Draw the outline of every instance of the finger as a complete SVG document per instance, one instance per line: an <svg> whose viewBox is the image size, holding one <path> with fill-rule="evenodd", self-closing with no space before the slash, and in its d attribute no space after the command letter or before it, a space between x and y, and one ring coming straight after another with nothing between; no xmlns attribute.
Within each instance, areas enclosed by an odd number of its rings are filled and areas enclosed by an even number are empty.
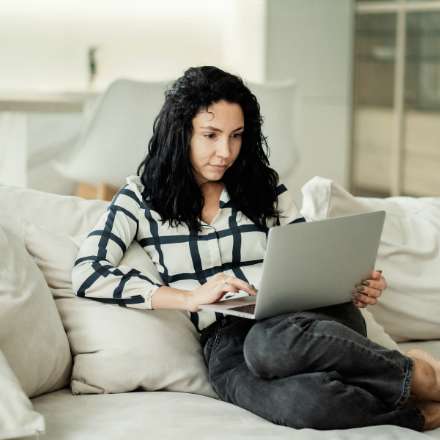
<svg viewBox="0 0 440 440"><path fill-rule="evenodd" d="M365 295L366 294L359 294L359 295L355 297L355 300L362 303L362 304L369 305L373 305L377 304L377 298Z"/></svg>
<svg viewBox="0 0 440 440"><path fill-rule="evenodd" d="M372 278L378 280L382 277L382 270L373 270L372 273Z"/></svg>
<svg viewBox="0 0 440 440"><path fill-rule="evenodd" d="M227 282L239 289L243 290L247 292L251 295L256 295L256 290L251 287L248 283L238 278L233 277L229 277Z"/></svg>
<svg viewBox="0 0 440 440"><path fill-rule="evenodd" d="M365 297L374 299L377 303L377 298L381 295L382 291L376 289L368 288L364 286L361 287L356 289L352 289L352 297L357 300L358 300Z"/></svg>
<svg viewBox="0 0 440 440"><path fill-rule="evenodd" d="M384 278L379 279L381 280L375 281L377 280L372 280L370 279L362 281L362 283L355 287L360 287L364 286L380 290L384 290L387 286Z"/></svg>
<svg viewBox="0 0 440 440"><path fill-rule="evenodd" d="M257 291L253 285L250 285L246 282L238 278L231 275L227 275L226 273L222 272L215 275L215 276L220 284L225 283L227 283L233 286L234 286L235 290L232 291L236 291L241 289L245 291L251 295L255 296L257 292Z"/></svg>
<svg viewBox="0 0 440 440"><path fill-rule="evenodd" d="M360 300L358 301L367 306L368 305L376 305L378 302L379 301L375 298L370 297L363 295L358 299Z"/></svg>
<svg viewBox="0 0 440 440"><path fill-rule="evenodd" d="M225 296L229 294L233 294L237 293L237 290L234 288L236 287L228 286L230 287L226 287L220 291L217 295L217 297L216 301L219 301L223 299L228 299L227 297L225 298Z"/></svg>
<svg viewBox="0 0 440 440"><path fill-rule="evenodd" d="M217 286L219 290L230 291L237 291L236 287L228 280L229 281L225 281L221 279L217 282L216 286Z"/></svg>
<svg viewBox="0 0 440 440"><path fill-rule="evenodd" d="M219 300L225 299L225 300L233 298L233 295L237 292L233 291L223 291L218 297L216 300L217 301L221 301Z"/></svg>
<svg viewBox="0 0 440 440"><path fill-rule="evenodd" d="M376 289L371 287L361 286L357 288L356 287L356 292L372 297L377 298L382 295L382 289Z"/></svg>

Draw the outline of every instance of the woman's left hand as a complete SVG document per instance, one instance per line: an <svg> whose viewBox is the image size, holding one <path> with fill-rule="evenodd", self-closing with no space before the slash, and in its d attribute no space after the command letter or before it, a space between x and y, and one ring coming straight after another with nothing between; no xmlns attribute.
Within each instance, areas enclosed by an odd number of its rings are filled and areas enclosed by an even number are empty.
<svg viewBox="0 0 440 440"><path fill-rule="evenodd" d="M382 271L373 271L370 278L363 281L352 290L353 302L356 307L361 308L376 304L383 290L386 289L387 285L385 278L382 275Z"/></svg>

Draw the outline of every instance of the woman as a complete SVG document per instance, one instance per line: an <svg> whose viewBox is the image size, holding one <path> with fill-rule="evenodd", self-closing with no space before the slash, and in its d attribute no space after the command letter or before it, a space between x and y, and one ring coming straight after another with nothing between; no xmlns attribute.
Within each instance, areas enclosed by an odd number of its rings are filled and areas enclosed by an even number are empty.
<svg viewBox="0 0 440 440"><path fill-rule="evenodd" d="M244 318L228 317L199 309L199 305L216 302L229 292L244 291L251 295L257 294L253 284L258 285L269 227L304 221L285 186L279 183L277 173L269 167L264 147L268 147L261 131L262 118L257 100L240 78L210 66L189 68L165 94L165 102L155 121L147 156L138 169L138 176L127 177L127 183L114 197L106 212L81 246L73 271L73 285L77 295L124 306L148 309L185 309L199 332L211 384L222 400L236 404L278 424L299 428L335 429L381 424L393 424L418 430L430 429L440 425L440 367L436 360L420 350L406 356L374 344L366 338L365 326L359 308L376 302L387 283L379 271L373 271L372 277L353 289L353 303L281 315L255 322ZM161 276L161 280L154 279L154 275L118 265L125 251L134 239L146 250Z"/></svg>

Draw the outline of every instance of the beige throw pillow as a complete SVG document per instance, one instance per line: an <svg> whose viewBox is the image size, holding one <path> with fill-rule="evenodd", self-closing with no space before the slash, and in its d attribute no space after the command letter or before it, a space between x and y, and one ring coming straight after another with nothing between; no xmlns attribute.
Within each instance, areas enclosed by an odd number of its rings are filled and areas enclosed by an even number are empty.
<svg viewBox="0 0 440 440"><path fill-rule="evenodd" d="M76 297L71 290L71 271L81 243L85 236L73 237L53 233L28 222L25 233L26 247L44 274L56 300L57 305L66 329L74 358L71 386L73 394L100 393L118 393L131 391L139 388L146 390L167 390L187 392L217 397L209 383L197 332L185 312L169 310L144 310L125 308L88 299ZM138 243L132 242L120 263L142 271L148 265L155 267L145 252Z"/></svg>
<svg viewBox="0 0 440 440"><path fill-rule="evenodd" d="M31 257L26 251L23 240L0 226L0 347L7 359L9 364L20 382L27 396L32 397L65 387L69 382L72 361L67 337L50 291L41 272Z"/></svg>
<svg viewBox="0 0 440 440"><path fill-rule="evenodd" d="M10 368L1 350L0 351L0 440L4 440L27 436L32 436L44 433L45 429L45 424L43 416L33 410L32 405L30 401L22 389L18 380Z"/></svg>
<svg viewBox="0 0 440 440"><path fill-rule="evenodd" d="M355 197L331 180L319 177L315 177L302 188L303 196L302 214L307 218L313 220L379 210L386 210L386 216L375 268L382 269L389 286L384 292L378 304L368 309L377 321L394 340L399 341L440 339L440 198L416 197L366 198Z"/></svg>

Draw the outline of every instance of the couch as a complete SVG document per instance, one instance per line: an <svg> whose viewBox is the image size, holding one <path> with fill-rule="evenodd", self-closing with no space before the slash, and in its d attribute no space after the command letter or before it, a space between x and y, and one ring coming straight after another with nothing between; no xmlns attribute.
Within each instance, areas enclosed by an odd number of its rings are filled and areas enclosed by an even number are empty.
<svg viewBox="0 0 440 440"><path fill-rule="evenodd" d="M440 438L440 429L422 433L393 426L377 426L347 430L321 431L310 429L299 430L273 424L245 410L220 400L209 384L198 338L185 312L126 308L77 297L71 291L70 272L80 244L105 209L108 202L51 194L29 189L0 185L0 381L0 439L37 437L45 440L188 439L234 439L251 438L272 439L395 439ZM369 338L382 345L404 351L417 345L440 357L440 198L418 198L398 197L383 199L354 197L330 180L316 177L303 186L302 213L309 221L382 209L387 212L376 268L383 270L389 284L379 304L364 310ZM140 269L152 263L137 243L132 243L119 264Z"/></svg>

